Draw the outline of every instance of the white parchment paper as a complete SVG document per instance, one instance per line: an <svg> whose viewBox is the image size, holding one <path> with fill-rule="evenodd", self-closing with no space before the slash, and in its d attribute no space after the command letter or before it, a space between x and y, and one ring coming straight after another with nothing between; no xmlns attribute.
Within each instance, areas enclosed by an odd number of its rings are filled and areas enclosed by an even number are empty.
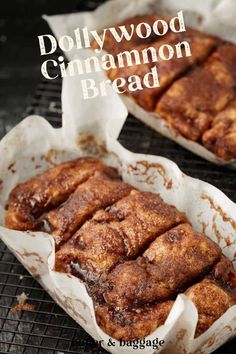
<svg viewBox="0 0 236 354"><path fill-rule="evenodd" d="M54 240L49 234L40 232L23 232L11 230L4 227L4 215L9 193L16 184L44 171L60 162L80 156L92 155L117 168L124 180L143 190L159 193L166 202L174 205L180 210L185 212L197 230L203 231L221 246L224 253L236 264L236 205L220 191L207 183L188 177L181 172L175 163L162 157L132 153L121 146L117 139L128 112L120 97L110 88L107 97L98 97L91 101L84 101L80 92L79 77L67 77L63 83L62 99L63 127L55 130L44 118L37 116L29 116L4 137L0 143L1 162L0 167L0 207L1 211L0 236L9 248L28 270L42 285L62 308L95 339L104 340L103 346L112 353L130 353L134 350L118 346L112 347L107 346L109 337L96 324L92 300L88 295L84 283L74 276L54 271ZM165 324L152 333L148 338L153 339L157 338L166 340L162 352L170 354L210 353L226 341L236 335L236 306L232 307L203 334L195 340L194 335L197 322L197 310L191 301L185 295L179 295ZM135 350L136 353L150 354L155 351L147 348L143 350ZM101 80L104 74L100 72L94 79Z"/></svg>
<svg viewBox="0 0 236 354"><path fill-rule="evenodd" d="M176 16L178 11L183 10L186 25L218 36L236 43L236 5L234 0L199 0L197 1L189 0L111 0L102 5L94 11L52 16L44 16L58 40L63 35L75 36L73 32L77 27L81 28L86 27L90 30L95 30L99 31L105 28L115 26L113 25L129 17L150 13L158 13L163 15ZM142 108L129 96L121 95L130 113L151 127L158 132L176 142L187 149L200 156L210 161L219 165L226 165L232 168L236 168L236 160L225 161L208 150L201 144L188 140L175 131L168 122L164 120L156 113L151 113L146 111ZM83 58L85 50L80 50L74 49L64 54L71 60L77 56Z"/></svg>

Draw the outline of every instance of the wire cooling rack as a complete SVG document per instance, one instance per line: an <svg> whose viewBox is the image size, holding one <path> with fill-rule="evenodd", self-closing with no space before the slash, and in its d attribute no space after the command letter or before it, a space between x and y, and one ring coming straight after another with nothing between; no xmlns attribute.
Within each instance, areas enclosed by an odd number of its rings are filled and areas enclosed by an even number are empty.
<svg viewBox="0 0 236 354"><path fill-rule="evenodd" d="M51 298L36 281L29 274L2 242L0 242L0 353L29 354L71 354L75 353L98 354L103 354L107 352L99 347L90 336L69 317ZM194 177L203 179L219 188L236 203L236 183L235 172L215 166L196 156L155 132L130 115L122 130L119 139L123 146L134 152L161 155L175 161L184 172ZM61 123L61 79L49 81L42 79L38 86L31 106L26 110L25 115L38 114L48 119L54 127L59 127ZM23 311L18 313L13 313L9 310L17 303L17 296L24 291L29 297L28 302L34 305L34 312ZM236 340L234 340L219 349L215 354L236 354ZM81 1L78 6L79 11L95 7L99 1Z"/></svg>

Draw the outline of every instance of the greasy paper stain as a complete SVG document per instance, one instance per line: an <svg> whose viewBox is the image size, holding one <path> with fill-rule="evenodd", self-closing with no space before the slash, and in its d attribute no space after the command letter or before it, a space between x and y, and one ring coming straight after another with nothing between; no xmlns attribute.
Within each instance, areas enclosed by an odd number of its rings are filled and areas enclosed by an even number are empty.
<svg viewBox="0 0 236 354"><path fill-rule="evenodd" d="M210 197L204 193L201 194L201 199L206 200L209 202L211 208L218 212L221 216L224 222L229 222L236 231L236 221L234 220L225 213L220 206L214 204L214 203L211 197Z"/></svg>
<svg viewBox="0 0 236 354"><path fill-rule="evenodd" d="M154 184L157 176L157 172L163 178L164 184L167 189L171 189L173 184L173 183L171 179L167 178L165 168L159 163L149 163L148 161L142 160L138 161L134 164L130 164L128 167L128 171L133 174L136 175L146 176L146 178L141 182L144 182L148 184ZM153 170L153 174L150 174L149 170ZM144 166L144 171L143 169Z"/></svg>
<svg viewBox="0 0 236 354"><path fill-rule="evenodd" d="M183 340L184 336L186 335L187 331L186 329L182 329L177 333L176 337L178 341Z"/></svg>
<svg viewBox="0 0 236 354"><path fill-rule="evenodd" d="M104 142L98 140L93 134L89 133L83 133L85 132L81 133L80 133L77 138L77 144L81 150L87 154L88 155L94 155L98 157L102 157L107 154L107 150Z"/></svg>
<svg viewBox="0 0 236 354"><path fill-rule="evenodd" d="M54 149L49 149L46 155L43 155L41 158L45 160L47 162L55 166L56 165L55 161L54 161L58 152Z"/></svg>
<svg viewBox="0 0 236 354"><path fill-rule="evenodd" d="M75 314L76 316L77 317L83 321L86 326L87 322L83 316L77 311L75 311L75 308L74 308L72 299L63 295L63 293L60 297L56 292L51 292L51 295L56 302L64 307L66 311L70 311L71 314ZM83 303L79 300L77 301L83 305L84 308L85 304L84 303L82 304Z"/></svg>
<svg viewBox="0 0 236 354"><path fill-rule="evenodd" d="M205 221L200 221L200 223L202 226L202 233L206 234L206 230L208 226L208 223L204 222Z"/></svg>
<svg viewBox="0 0 236 354"><path fill-rule="evenodd" d="M16 162L11 163L8 167L8 171L9 170L13 173L17 172L16 171Z"/></svg>
<svg viewBox="0 0 236 354"><path fill-rule="evenodd" d="M217 239L218 244L220 244L221 240L224 239L223 237L217 228L216 221L215 223L216 217L216 215L214 215L213 218L212 229Z"/></svg>

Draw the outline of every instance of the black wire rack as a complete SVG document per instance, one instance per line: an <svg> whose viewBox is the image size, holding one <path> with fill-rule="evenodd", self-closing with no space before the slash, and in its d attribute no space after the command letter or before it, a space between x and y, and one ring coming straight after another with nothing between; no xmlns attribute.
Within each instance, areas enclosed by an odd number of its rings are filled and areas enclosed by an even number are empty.
<svg viewBox="0 0 236 354"><path fill-rule="evenodd" d="M2 242L0 244L0 353L29 354L71 354L75 353L98 354L105 354L105 350L98 346L90 336L67 315L51 298L37 282L29 274ZM236 202L236 183L235 172L225 168L218 167L198 157L165 138L129 115L120 135L119 140L125 147L134 152L159 155L169 158L177 163L183 172L211 183L223 191L229 197ZM24 115L38 114L46 118L55 127L61 127L61 79L49 81L42 79L39 84L31 105L26 111ZM16 313L11 312L11 307L17 304L17 298L23 292L27 293L29 303L35 306L33 312L23 311ZM236 354L236 339L217 350L214 354ZM99 1L80 1L79 10L83 10L95 7Z"/></svg>

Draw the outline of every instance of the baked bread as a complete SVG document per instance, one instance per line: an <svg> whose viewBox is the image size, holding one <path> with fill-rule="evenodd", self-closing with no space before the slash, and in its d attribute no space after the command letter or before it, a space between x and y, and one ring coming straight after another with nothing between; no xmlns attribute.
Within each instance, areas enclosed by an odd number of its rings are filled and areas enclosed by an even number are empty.
<svg viewBox="0 0 236 354"><path fill-rule="evenodd" d="M193 66L204 61L207 57L219 43L219 40L213 37L205 35L198 31L192 29L188 29L187 32L176 33L170 32L162 38L155 41L147 45L147 43L131 48L140 52L146 48L152 47L157 53L158 61L153 63L151 59L150 49L148 52L150 62L146 64L143 63L138 65L126 66L120 68L112 69L108 72L108 76L113 80L118 77L125 78L127 83L128 76L137 75L143 80L144 75L151 71L152 66L157 68L159 83L160 86L152 88L145 87L141 90L131 92L127 90L127 95L132 96L139 105L148 111L154 111L156 106L157 101L160 96L172 83ZM179 58L175 55L171 60L161 60L158 56L159 49L167 44L175 46L174 45L188 40L190 46L192 55ZM182 49L184 53L184 47L182 44ZM128 83L125 88L128 89Z"/></svg>
<svg viewBox="0 0 236 354"><path fill-rule="evenodd" d="M208 149L212 151L217 155L225 160L236 159L236 100L231 101L222 111L215 116L212 122L210 129L205 132L202 137L202 141L204 146Z"/></svg>
<svg viewBox="0 0 236 354"><path fill-rule="evenodd" d="M55 270L72 274L83 280L93 300L98 325L113 338L126 340L139 339L148 335L165 322L178 294L183 293L193 301L199 311L199 319L196 331L196 337L205 331L236 302L236 273L231 262L223 255L219 246L205 235L194 230L184 213L179 211L173 206L166 204L158 194L141 191L122 181L114 169L93 158L82 158L55 166L44 173L16 186L10 194L8 208L6 215L6 227L19 230L40 230L50 232L55 240L56 249Z"/></svg>
<svg viewBox="0 0 236 354"><path fill-rule="evenodd" d="M162 97L157 105L156 111L170 123L179 132L190 140L199 141L204 133L210 128L215 116L225 108L234 98L236 86L236 45L231 45L227 44L218 48L201 67L196 68L187 75L175 82ZM205 146L207 146L206 138L205 134Z"/></svg>
<svg viewBox="0 0 236 354"><path fill-rule="evenodd" d="M133 98L135 102L147 111L155 112L158 116L167 121L177 133L190 140L198 142L222 159L227 161L236 158L236 151L235 120L233 111L235 107L236 77L236 45L191 28L187 27L185 32L176 33L169 31L163 36L152 35L146 39L141 39L135 34L129 42L123 38L118 44L111 33L107 33L104 45L104 49L115 57L120 53L127 51L134 50L141 54L144 49L151 47L158 54L159 49L167 44L174 48L176 44L188 41L192 56L186 56L182 45L183 58L178 58L176 54L169 60L152 61L151 51L149 49L147 56L149 60L137 65L119 67L108 70L108 75L111 80L118 78L124 78L126 83L124 87L125 94ZM146 73L150 73L152 68L157 69L159 86L150 89L144 85L140 88L130 91L128 78L136 74L142 81ZM115 26L117 31L122 24L129 29L130 24L137 25L143 21L151 25L158 19L163 19L168 23L168 19L156 14L132 17ZM152 76L150 76L150 84L153 85ZM96 48L95 41L92 47Z"/></svg>
<svg viewBox="0 0 236 354"><path fill-rule="evenodd" d="M104 40L103 49L110 53L112 53L114 56L123 51L129 50L134 47L146 43L150 43L154 41L157 37L155 33L153 33L147 38L140 38L134 30L132 38L128 40L123 36L120 42L114 41L114 37L110 31L107 31ZM151 15L149 14L147 15L137 16L129 18L115 25L114 27L117 33L121 34L119 27L124 25L126 28L128 33L131 33L131 24L134 25L134 28L141 23L144 22L152 27L155 21L164 19L162 20L169 21L165 17L155 14ZM92 44L92 49L95 50L100 49L98 44L95 40ZM141 32L144 37L145 35L145 31L141 26ZM160 22L158 25L158 29L162 30L162 26Z"/></svg>

